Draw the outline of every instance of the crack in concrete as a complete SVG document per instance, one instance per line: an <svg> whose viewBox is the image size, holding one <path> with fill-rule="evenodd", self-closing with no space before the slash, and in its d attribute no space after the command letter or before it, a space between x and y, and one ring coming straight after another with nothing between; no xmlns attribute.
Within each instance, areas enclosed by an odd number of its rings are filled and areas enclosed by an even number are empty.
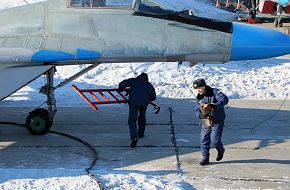
<svg viewBox="0 0 290 190"><path fill-rule="evenodd" d="M259 178L240 177L231 178L225 177L219 177L207 176L201 177L191 176L190 179L197 180L201 180L206 178L218 180L235 181L240 181L257 182L267 182L282 183L286 183L286 184L290 183L289 180L287 180L279 178L276 179L272 178L263 179Z"/></svg>

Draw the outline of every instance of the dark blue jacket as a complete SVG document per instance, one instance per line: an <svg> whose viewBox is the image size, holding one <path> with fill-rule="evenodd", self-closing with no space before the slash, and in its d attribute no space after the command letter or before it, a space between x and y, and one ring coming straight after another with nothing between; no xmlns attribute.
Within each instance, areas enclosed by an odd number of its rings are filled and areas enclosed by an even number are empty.
<svg viewBox="0 0 290 190"><path fill-rule="evenodd" d="M217 109L213 111L210 112L210 114L213 124L217 123L220 124L224 124L224 122L226 115L224 109L224 107L228 102L229 101L227 96L218 89L209 87L210 86L206 86L206 90L204 95L202 95L198 94L196 98L195 114L199 119L201 113L200 106L202 103L207 104L212 103L216 105L217 105Z"/></svg>
<svg viewBox="0 0 290 190"><path fill-rule="evenodd" d="M139 77L135 78L131 78L123 81L119 83L119 89L123 89L122 90L128 87L130 88L129 93L129 105L138 106L147 106L151 101L155 101L156 99L156 93L154 88L152 84L142 77Z"/></svg>

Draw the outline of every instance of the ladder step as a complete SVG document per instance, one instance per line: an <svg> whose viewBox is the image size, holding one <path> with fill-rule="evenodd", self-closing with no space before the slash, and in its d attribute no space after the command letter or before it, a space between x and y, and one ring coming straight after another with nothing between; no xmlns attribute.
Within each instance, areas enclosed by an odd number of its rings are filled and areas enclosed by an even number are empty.
<svg viewBox="0 0 290 190"><path fill-rule="evenodd" d="M96 105L105 104L121 104L128 103L128 99L127 96L129 93L129 89L125 89L122 93L119 89L80 89L76 86L74 85L72 85L72 87L75 91L79 92L78 93L84 100L88 102L91 107L95 110L99 110L98 109L96 106ZM152 102L149 103L153 106L154 106L155 114L156 114L160 111L160 107L156 104ZM124 95L123 93L124 93L126 94Z"/></svg>
<svg viewBox="0 0 290 190"><path fill-rule="evenodd" d="M103 104L115 104L119 103L120 104L127 103L128 101L127 97L118 90L120 89L79 89L77 86L73 85L72 84L72 88L79 93L80 96L88 102L91 107L95 110L99 110L98 109L96 106L96 105ZM128 90L125 90L126 94L128 94Z"/></svg>

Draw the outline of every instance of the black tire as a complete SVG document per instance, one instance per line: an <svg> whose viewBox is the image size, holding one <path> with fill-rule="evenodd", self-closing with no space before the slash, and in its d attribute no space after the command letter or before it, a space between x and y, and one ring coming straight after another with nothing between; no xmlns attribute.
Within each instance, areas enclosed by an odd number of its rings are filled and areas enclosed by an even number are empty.
<svg viewBox="0 0 290 190"><path fill-rule="evenodd" d="M48 132L50 127L51 127L51 123L48 112L47 110L41 108L31 111L26 120L26 127L31 134L34 135L44 135Z"/></svg>

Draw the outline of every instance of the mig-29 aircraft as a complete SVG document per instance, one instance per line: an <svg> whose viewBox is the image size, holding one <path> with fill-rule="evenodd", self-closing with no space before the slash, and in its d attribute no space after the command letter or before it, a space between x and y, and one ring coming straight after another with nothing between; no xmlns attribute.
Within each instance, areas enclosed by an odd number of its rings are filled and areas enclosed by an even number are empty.
<svg viewBox="0 0 290 190"><path fill-rule="evenodd" d="M192 11L187 9L176 11L172 5L176 1L158 0L136 0L132 2L126 0L127 4L120 5L117 0L49 0L46 1L0 11L0 100L4 99L43 74L47 77L47 84L41 87L40 92L46 94L48 109L36 109L29 114L26 120L26 126L30 133L37 135L45 134L51 126L56 112L56 102L54 96L54 90L66 84L102 63L149 62L161 61L166 62L178 62L187 61L193 64L200 63L224 63L230 61L264 59L284 55L290 53L290 37L277 31L261 27L239 23L222 21L199 17ZM53 81L56 66L76 64L91 64L87 68L72 76L55 87Z"/></svg>

